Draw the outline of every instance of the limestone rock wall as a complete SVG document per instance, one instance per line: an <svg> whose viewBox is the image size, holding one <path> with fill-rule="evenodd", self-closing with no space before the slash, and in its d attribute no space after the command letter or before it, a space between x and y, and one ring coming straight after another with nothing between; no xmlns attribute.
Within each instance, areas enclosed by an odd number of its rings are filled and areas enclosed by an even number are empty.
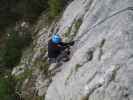
<svg viewBox="0 0 133 100"><path fill-rule="evenodd" d="M73 48L73 55L70 61L61 66L61 71L54 76L52 82L48 88L46 95L45 100L132 100L133 98L133 58L132 60L133 54L133 0L74 0L66 9L60 21L57 26L59 28L58 33L62 33L62 37L69 30L70 33L69 36L73 36L72 33L73 26L77 23L79 19L83 21L80 22L80 27L76 28L76 34L74 34L74 40L77 40Z"/></svg>

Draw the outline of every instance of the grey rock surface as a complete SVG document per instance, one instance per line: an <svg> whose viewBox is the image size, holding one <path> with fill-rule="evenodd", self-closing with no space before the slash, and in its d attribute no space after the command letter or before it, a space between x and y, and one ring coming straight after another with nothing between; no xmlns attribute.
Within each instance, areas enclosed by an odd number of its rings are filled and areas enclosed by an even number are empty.
<svg viewBox="0 0 133 100"><path fill-rule="evenodd" d="M80 18L82 18L82 23L74 39L79 41L74 45L73 50L73 55L70 61L61 66L61 71L56 74L53 78L52 82L49 86L44 100L133 100L133 0L74 0L66 9L60 22L58 23L59 29L58 33L63 33L70 27L71 27L74 22ZM87 99L82 99L85 97Z"/></svg>

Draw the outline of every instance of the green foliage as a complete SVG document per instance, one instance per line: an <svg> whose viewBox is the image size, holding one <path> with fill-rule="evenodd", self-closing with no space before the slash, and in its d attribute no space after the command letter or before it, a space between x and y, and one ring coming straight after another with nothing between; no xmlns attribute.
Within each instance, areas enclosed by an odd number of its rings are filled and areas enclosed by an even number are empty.
<svg viewBox="0 0 133 100"><path fill-rule="evenodd" d="M74 40L73 39L76 35L82 23L82 19L81 18L76 21L73 21L75 22L71 25L72 26L68 28L68 29L64 34L64 36L68 38L69 40L68 41ZM71 34L71 31L73 30L73 34ZM72 29L74 28L74 30Z"/></svg>
<svg viewBox="0 0 133 100"><path fill-rule="evenodd" d="M66 81L68 81L72 75L73 74L73 70L72 69L66 78Z"/></svg>
<svg viewBox="0 0 133 100"><path fill-rule="evenodd" d="M47 0L21 0L17 2L15 6L16 10L15 8L16 13L19 13L21 17L22 16L27 17L27 18L31 18L38 17L42 11L46 10L48 6L47 2L49 1Z"/></svg>
<svg viewBox="0 0 133 100"><path fill-rule="evenodd" d="M0 98L3 100L10 100L10 96L9 95L10 91L9 91L7 86L9 85L6 80L0 80Z"/></svg>
<svg viewBox="0 0 133 100"><path fill-rule="evenodd" d="M46 100L44 98L46 97L44 96L38 96L34 94L35 95L29 95L24 98L24 100Z"/></svg>
<svg viewBox="0 0 133 100"><path fill-rule="evenodd" d="M68 29L64 34L65 37L70 37L71 32L72 28L72 26L68 28Z"/></svg>
<svg viewBox="0 0 133 100"><path fill-rule="evenodd" d="M41 61L43 60L37 60L34 65L40 69L42 71L44 71L42 72L46 75L48 75L48 71L49 65L47 60Z"/></svg>
<svg viewBox="0 0 133 100"><path fill-rule="evenodd" d="M83 66L79 64L76 64L75 69L75 71L78 71L79 68Z"/></svg>
<svg viewBox="0 0 133 100"><path fill-rule="evenodd" d="M44 100L45 97L43 96L37 96L36 95L35 100Z"/></svg>
<svg viewBox="0 0 133 100"><path fill-rule="evenodd" d="M49 15L50 19L53 19L54 18L60 14L63 8L63 0L48 0L49 10Z"/></svg>
<svg viewBox="0 0 133 100"><path fill-rule="evenodd" d="M22 82L26 79L31 77L32 75L32 69L27 69L24 71L25 72L15 77L16 80Z"/></svg>
<svg viewBox="0 0 133 100"><path fill-rule="evenodd" d="M75 33L77 33L82 23L82 19L81 18L79 19L75 22L75 31L76 29Z"/></svg>
<svg viewBox="0 0 133 100"><path fill-rule="evenodd" d="M27 79L33 78L32 77L32 69L26 69L24 72L19 75L15 76L14 77L15 82L16 80L16 84L14 88L15 88L18 93L21 93L22 89L21 91L24 81Z"/></svg>
<svg viewBox="0 0 133 100"><path fill-rule="evenodd" d="M16 100L15 97L14 92L13 85L11 80L7 78L0 78L0 99L3 100Z"/></svg>
<svg viewBox="0 0 133 100"><path fill-rule="evenodd" d="M32 21L34 21L41 13L42 12L48 8L48 0L5 0L7 1L3 0L0 0L0 15L1 13L0 20L0 32L1 30L4 31L4 28L10 26L10 25L13 26L16 22L17 21L23 18L24 19Z"/></svg>
<svg viewBox="0 0 133 100"><path fill-rule="evenodd" d="M0 59L0 63L4 66L9 67L7 68L12 67L19 63L20 59L22 55L22 50L29 45L30 45L30 44L32 40L31 35L27 34L19 35L18 33L14 32L10 34L8 34L7 40L6 38L6 43L5 47L0 50L0 54L1 58Z"/></svg>

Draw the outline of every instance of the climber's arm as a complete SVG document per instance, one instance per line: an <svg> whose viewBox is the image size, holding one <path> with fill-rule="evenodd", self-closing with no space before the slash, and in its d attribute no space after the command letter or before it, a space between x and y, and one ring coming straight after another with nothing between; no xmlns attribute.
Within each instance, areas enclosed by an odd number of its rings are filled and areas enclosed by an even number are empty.
<svg viewBox="0 0 133 100"><path fill-rule="evenodd" d="M74 45L74 43L76 42L72 41L68 43L62 42L60 44L61 46L68 47Z"/></svg>

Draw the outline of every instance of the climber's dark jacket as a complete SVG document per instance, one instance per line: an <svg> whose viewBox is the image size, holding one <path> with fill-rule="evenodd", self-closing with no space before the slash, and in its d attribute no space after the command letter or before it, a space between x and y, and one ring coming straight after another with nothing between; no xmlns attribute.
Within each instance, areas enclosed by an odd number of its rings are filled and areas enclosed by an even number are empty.
<svg viewBox="0 0 133 100"><path fill-rule="evenodd" d="M52 40L49 40L48 43L48 58L57 58L63 50L64 50L70 46L72 46L74 43L74 41L70 42L71 43L66 43L62 42L58 44L53 43Z"/></svg>

